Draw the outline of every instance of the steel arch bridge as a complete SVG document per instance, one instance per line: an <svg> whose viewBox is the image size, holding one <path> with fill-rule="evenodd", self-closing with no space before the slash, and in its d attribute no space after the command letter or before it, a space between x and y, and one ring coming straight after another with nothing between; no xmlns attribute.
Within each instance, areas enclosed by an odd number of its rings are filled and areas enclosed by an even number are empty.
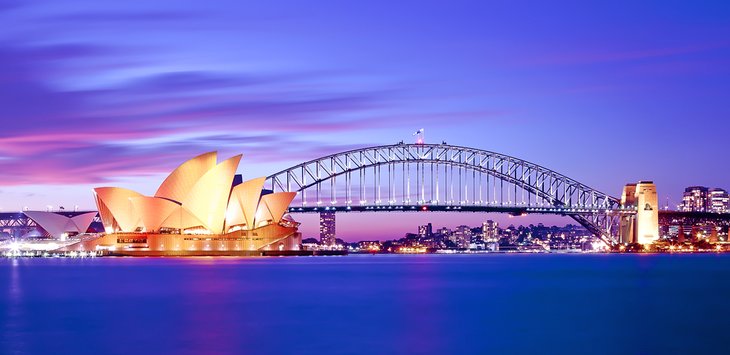
<svg viewBox="0 0 730 355"><path fill-rule="evenodd" d="M302 163L267 177L266 187L275 192L286 191L299 193L290 207L289 212L365 211L373 212L414 211L497 212L516 214L537 213L570 216L610 246L618 244L618 222L622 214L635 213L635 208L621 208L620 200L547 168L515 157L479 149L443 144L401 144L356 149L331 155Z"/></svg>

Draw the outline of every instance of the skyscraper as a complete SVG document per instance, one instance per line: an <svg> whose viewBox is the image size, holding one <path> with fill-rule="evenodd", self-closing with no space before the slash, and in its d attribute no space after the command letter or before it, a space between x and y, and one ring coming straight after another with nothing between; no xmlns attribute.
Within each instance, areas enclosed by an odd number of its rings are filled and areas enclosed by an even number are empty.
<svg viewBox="0 0 730 355"><path fill-rule="evenodd" d="M420 238L429 238L433 235L432 229L432 225L433 224L429 223L428 224L419 226L418 233L418 234Z"/></svg>
<svg viewBox="0 0 730 355"><path fill-rule="evenodd" d="M713 188L708 191L708 211L718 213L726 213L730 212L730 197L727 191L723 189L719 188Z"/></svg>
<svg viewBox="0 0 730 355"><path fill-rule="evenodd" d="M334 246L336 243L335 216L335 212L320 212L320 243L325 246Z"/></svg>
<svg viewBox="0 0 730 355"><path fill-rule="evenodd" d="M680 207L680 211L691 212L703 212L707 211L707 206L708 188L703 186L692 186L685 189Z"/></svg>
<svg viewBox="0 0 730 355"><path fill-rule="evenodd" d="M498 223L491 220L488 220L482 224L482 237L485 242L494 242L498 241Z"/></svg>

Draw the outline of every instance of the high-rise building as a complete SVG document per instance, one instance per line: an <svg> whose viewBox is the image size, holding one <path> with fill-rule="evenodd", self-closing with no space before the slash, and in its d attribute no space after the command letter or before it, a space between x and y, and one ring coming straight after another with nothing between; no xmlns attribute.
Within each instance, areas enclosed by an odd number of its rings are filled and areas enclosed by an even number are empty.
<svg viewBox="0 0 730 355"><path fill-rule="evenodd" d="M430 238L432 235L432 225L433 224L429 223L428 224L419 226L418 233L419 237L422 238Z"/></svg>
<svg viewBox="0 0 730 355"><path fill-rule="evenodd" d="M456 228L450 239L456 244L458 248L464 248L464 249L468 248L470 243L471 243L472 231L470 227L465 225L461 225Z"/></svg>
<svg viewBox="0 0 730 355"><path fill-rule="evenodd" d="M482 224L482 237L485 243L486 250L497 251L499 248L499 238L498 223L492 220L488 220Z"/></svg>
<svg viewBox="0 0 730 355"><path fill-rule="evenodd" d="M320 243L325 246L334 246L336 243L335 215L335 212L320 212Z"/></svg>
<svg viewBox="0 0 730 355"><path fill-rule="evenodd" d="M727 191L723 189L719 188L713 188L708 191L708 211L718 213L726 213L730 212L730 197Z"/></svg>
<svg viewBox="0 0 730 355"><path fill-rule="evenodd" d="M683 194L682 202L680 205L680 210L686 212L703 212L707 211L708 202L708 188L703 186L693 186L686 188Z"/></svg>
<svg viewBox="0 0 730 355"><path fill-rule="evenodd" d="M730 197L725 189L715 188L709 189L703 186L693 186L685 189L683 195L682 202L679 206L679 210L686 212L705 212L726 213L730 212Z"/></svg>
<svg viewBox="0 0 730 355"><path fill-rule="evenodd" d="M498 242L498 223L492 220L488 220L482 224L482 237L485 242Z"/></svg>

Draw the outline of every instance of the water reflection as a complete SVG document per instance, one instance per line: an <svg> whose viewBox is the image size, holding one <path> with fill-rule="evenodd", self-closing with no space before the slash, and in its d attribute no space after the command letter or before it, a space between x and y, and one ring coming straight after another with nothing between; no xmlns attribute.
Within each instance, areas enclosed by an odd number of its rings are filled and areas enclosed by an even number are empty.
<svg viewBox="0 0 730 355"><path fill-rule="evenodd" d="M22 259L9 259L10 267L6 268L9 273L9 277L7 291L7 302L4 302L5 312L5 318L2 322L2 344L3 352L8 354L21 352L25 347L26 338L21 336L21 332L25 326L24 321L24 317L23 292L20 273Z"/></svg>
<svg viewBox="0 0 730 355"><path fill-rule="evenodd" d="M562 353L566 346L592 353L608 334L624 333L622 340L598 348L606 352L705 353L723 346L722 337L705 332L726 329L730 305L721 297L706 297L730 293L730 256L690 255L679 258L660 256L530 255L432 256L354 256L331 258L199 258L100 258L91 260L31 259L0 259L0 282L7 287L0 294L0 353L74 353L85 352L130 354L163 353L342 353L361 354L384 353L474 353L537 352ZM682 337L665 337L682 329Z"/></svg>
<svg viewBox="0 0 730 355"><path fill-rule="evenodd" d="M195 259L193 264L201 268L185 268L189 272L188 281L180 290L181 302L183 306L181 310L182 320L181 333L188 346L186 352L193 353L234 353L240 350L240 339L248 335L235 332L239 320L235 319L236 310L231 308L236 306L240 303L236 298L238 293L233 282L226 278L227 272L221 272L220 268L228 268L229 266L215 259Z"/></svg>

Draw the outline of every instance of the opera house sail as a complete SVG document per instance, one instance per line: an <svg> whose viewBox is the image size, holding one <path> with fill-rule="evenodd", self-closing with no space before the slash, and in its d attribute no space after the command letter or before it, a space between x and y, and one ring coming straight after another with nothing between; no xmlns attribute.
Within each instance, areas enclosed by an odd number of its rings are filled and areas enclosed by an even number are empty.
<svg viewBox="0 0 730 355"><path fill-rule="evenodd" d="M94 196L105 231L105 236L77 245L78 250L109 250L122 255L239 255L261 251L297 251L301 242L301 235L296 228L300 225L286 213L296 194L287 192L273 193L264 189L265 176L237 183L235 177L242 155L238 155L221 162L217 161L217 152L209 152L188 160L175 169L162 183L152 197L128 189L116 187L99 187L94 189Z"/></svg>
<svg viewBox="0 0 730 355"><path fill-rule="evenodd" d="M34 221L45 233L44 234L49 237L62 240L70 236L86 233L90 227L97 213L95 212L85 212L68 216L60 213L37 211L24 211L23 214Z"/></svg>

